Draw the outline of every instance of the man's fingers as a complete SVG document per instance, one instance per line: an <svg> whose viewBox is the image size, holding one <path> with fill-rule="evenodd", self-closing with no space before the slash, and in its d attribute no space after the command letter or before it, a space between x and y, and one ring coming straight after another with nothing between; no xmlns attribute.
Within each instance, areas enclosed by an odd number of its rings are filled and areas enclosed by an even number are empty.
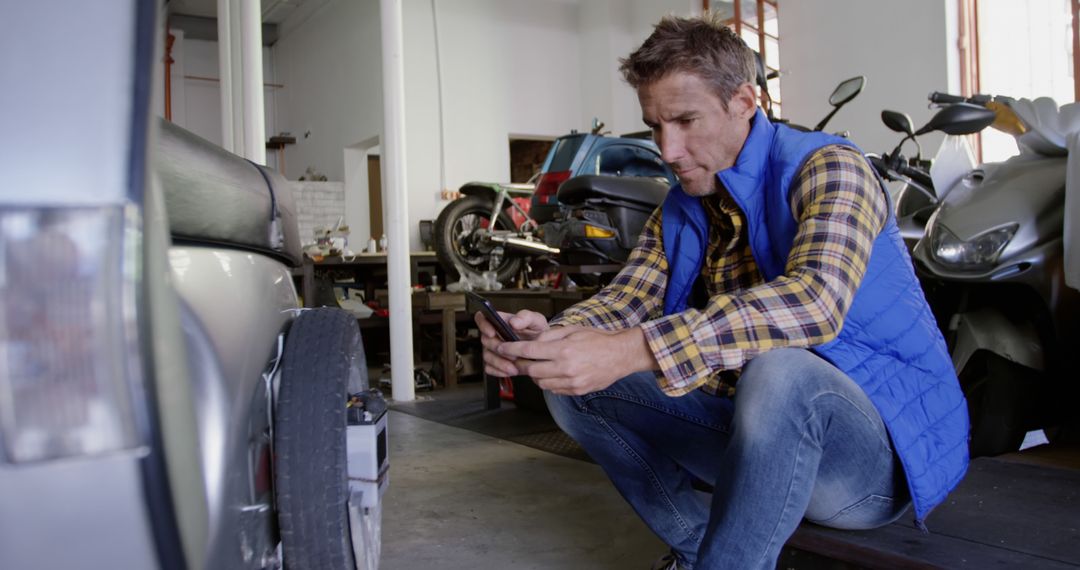
<svg viewBox="0 0 1080 570"><path fill-rule="evenodd" d="M577 396L587 394L589 390L578 385L572 378L562 377L550 378L534 379L537 385L543 389L559 395Z"/></svg>
<svg viewBox="0 0 1080 570"><path fill-rule="evenodd" d="M552 360L558 357L561 347L561 343L556 342L519 341L521 342L505 342L499 345L495 350L503 357L515 359L544 360Z"/></svg>
<svg viewBox="0 0 1080 570"><path fill-rule="evenodd" d="M485 362L484 372L490 376L501 377L511 377L520 375L517 370L512 367L508 369L491 364Z"/></svg>
<svg viewBox="0 0 1080 570"><path fill-rule="evenodd" d="M482 337L495 337L496 333L494 326L490 324L486 318L481 312L474 313L474 319L480 332Z"/></svg>
<svg viewBox="0 0 1080 570"><path fill-rule="evenodd" d="M560 340L581 330L581 327L575 326L560 326L548 329L536 337L535 340L542 341L551 341Z"/></svg>
<svg viewBox="0 0 1080 570"><path fill-rule="evenodd" d="M530 331L537 333L547 329L547 319L539 313L527 310L521 310L514 314L509 314L503 313L504 318L507 318L508 323L517 331Z"/></svg>
<svg viewBox="0 0 1080 570"><path fill-rule="evenodd" d="M485 369L490 368L489 374L503 376L513 376L521 374L520 370L512 360L504 358L490 351L485 351L484 358Z"/></svg>
<svg viewBox="0 0 1080 570"><path fill-rule="evenodd" d="M530 376L534 378L552 378L569 376L564 369L563 363L555 360L523 360L515 361L515 364L522 374Z"/></svg>

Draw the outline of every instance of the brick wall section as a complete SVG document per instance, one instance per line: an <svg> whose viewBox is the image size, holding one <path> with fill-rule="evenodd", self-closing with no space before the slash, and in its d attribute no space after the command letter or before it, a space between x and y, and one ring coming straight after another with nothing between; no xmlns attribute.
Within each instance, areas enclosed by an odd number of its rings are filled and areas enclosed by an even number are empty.
<svg viewBox="0 0 1080 570"><path fill-rule="evenodd" d="M339 217L344 216L345 207L344 190L344 182L336 182L292 181L291 183L297 210L297 217L301 242L306 245L314 242L313 230L317 227L333 228Z"/></svg>

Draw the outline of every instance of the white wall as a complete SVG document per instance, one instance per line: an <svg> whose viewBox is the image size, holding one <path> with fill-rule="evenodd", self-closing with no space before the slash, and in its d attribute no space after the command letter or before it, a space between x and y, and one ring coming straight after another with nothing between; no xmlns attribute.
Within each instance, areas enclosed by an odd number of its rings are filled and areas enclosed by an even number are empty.
<svg viewBox="0 0 1080 570"><path fill-rule="evenodd" d="M781 85L784 116L794 122L812 127L830 111L827 99L833 88L842 80L858 75L867 76L867 84L862 94L842 109L825 128L830 131L851 130L853 141L866 152L890 152L902 137L884 127L880 119L880 111L887 109L909 113L917 128L930 118L932 111L927 108L927 94L933 90L959 93L959 73L956 61L957 8L955 0L909 0L903 3L892 0L791 0L779 3ZM925 154L933 155L942 139L941 135L932 134L920 138Z"/></svg>
<svg viewBox="0 0 1080 570"><path fill-rule="evenodd" d="M628 55L639 46L652 31L652 27L665 15L672 14L683 16L700 13L700 2L693 0L588 0L580 4L578 28L583 56L580 60L582 113L579 131L589 128L594 116L605 123L605 129L617 134L645 130L636 94L624 81L619 70L619 59Z"/></svg>
<svg viewBox="0 0 1080 570"><path fill-rule="evenodd" d="M172 98L171 103L172 119L174 123L219 146L222 141L221 108L217 42L185 38L182 31L173 30L176 39L173 45L171 75ZM264 90L266 132L268 137L277 133L277 118L276 100L278 89L268 85ZM264 83L276 84L271 49L263 47ZM164 116L164 86L155 86L155 110L159 116ZM275 157L268 152L268 164L276 169ZM163 63L157 62L158 67L163 67ZM207 78L197 80L191 77Z"/></svg>
<svg viewBox="0 0 1080 570"><path fill-rule="evenodd" d="M509 135L556 136L581 126L581 87L578 63L582 56L577 32L577 2L560 0L457 0L436 2L441 69L446 187L453 189L470 180L509 180ZM413 68L413 54L420 54L433 31L426 18L421 25L413 25L421 14L407 14L406 69ZM411 178L418 168L437 168L436 164L421 166L436 154L414 155L412 141L437 127L414 121L413 107L406 107ZM424 91L430 96L428 108L437 108L439 89L432 83L434 72L423 80L410 71L406 78L406 92ZM433 204L430 199L414 202L414 210ZM431 196L441 188L432 185L426 195ZM431 2L416 2L426 6L430 12Z"/></svg>
<svg viewBox="0 0 1080 570"><path fill-rule="evenodd" d="M284 85L279 94L278 121L281 129L297 136L297 144L286 148L286 160L289 166L289 178L294 179L310 167L336 181L343 181L343 151L345 147L379 134L382 129L382 94L380 33L378 2L373 0L335 0L324 4L312 13L296 13L296 17L305 19L298 25L281 24L282 35L273 47L276 81Z"/></svg>

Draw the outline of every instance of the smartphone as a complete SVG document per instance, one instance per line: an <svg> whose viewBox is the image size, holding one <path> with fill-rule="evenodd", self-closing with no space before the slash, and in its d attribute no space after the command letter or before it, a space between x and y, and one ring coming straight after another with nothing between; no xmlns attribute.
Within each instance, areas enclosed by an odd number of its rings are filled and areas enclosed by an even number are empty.
<svg viewBox="0 0 1080 570"><path fill-rule="evenodd" d="M520 340L512 328L499 314L490 301L479 295L472 292L466 291L467 309L470 313L474 313L478 311L483 313L485 317L495 328L499 337L505 341L516 341Z"/></svg>

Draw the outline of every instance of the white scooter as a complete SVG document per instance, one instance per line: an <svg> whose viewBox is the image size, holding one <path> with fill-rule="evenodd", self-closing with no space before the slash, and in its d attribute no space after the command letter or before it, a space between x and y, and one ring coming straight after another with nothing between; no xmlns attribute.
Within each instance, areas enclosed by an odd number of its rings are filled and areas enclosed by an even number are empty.
<svg viewBox="0 0 1080 570"><path fill-rule="evenodd" d="M993 455L1018 449L1028 431L1043 428L1052 436L1077 424L1073 406L1080 384L1076 370L1080 360L1080 292L1066 284L1067 258L1073 251L1064 238L1072 221L1065 214L1069 134L1080 130L1080 104L1059 107L1050 99L969 98L933 93L930 101L950 106L979 105L995 112L994 128L1015 135L1021 153L1003 162L980 164L949 187L937 187L938 201L912 256L931 305L949 341L951 353L969 404L972 421L972 456Z"/></svg>

